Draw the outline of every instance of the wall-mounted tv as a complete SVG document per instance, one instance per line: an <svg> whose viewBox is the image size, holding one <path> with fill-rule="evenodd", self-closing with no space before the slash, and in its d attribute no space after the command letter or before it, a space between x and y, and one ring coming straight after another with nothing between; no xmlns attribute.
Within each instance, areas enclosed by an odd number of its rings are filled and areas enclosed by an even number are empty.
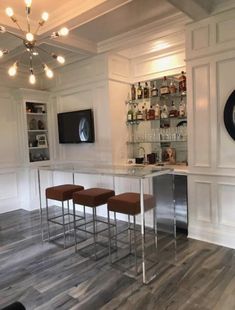
<svg viewBox="0 0 235 310"><path fill-rule="evenodd" d="M93 113L91 109L83 110L61 113L57 113L58 121L59 143L92 143L95 141L94 124Z"/></svg>

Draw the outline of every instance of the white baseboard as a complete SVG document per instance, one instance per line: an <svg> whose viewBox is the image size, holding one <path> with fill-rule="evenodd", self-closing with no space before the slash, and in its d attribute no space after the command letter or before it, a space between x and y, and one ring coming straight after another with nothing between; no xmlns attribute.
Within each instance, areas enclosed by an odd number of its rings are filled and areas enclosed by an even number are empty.
<svg viewBox="0 0 235 310"><path fill-rule="evenodd" d="M230 227L221 226L214 227L210 225L206 224L202 224L198 225L194 224L190 224L192 225L189 225L188 234L188 238L190 238L215 244L218 245L227 247L235 249L235 230L230 228Z"/></svg>

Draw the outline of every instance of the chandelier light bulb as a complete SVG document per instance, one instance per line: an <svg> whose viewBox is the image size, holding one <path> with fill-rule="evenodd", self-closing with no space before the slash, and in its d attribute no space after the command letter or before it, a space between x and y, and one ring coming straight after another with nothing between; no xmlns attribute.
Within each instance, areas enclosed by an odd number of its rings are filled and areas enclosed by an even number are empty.
<svg viewBox="0 0 235 310"><path fill-rule="evenodd" d="M5 33L6 32L6 28L4 26L0 26L0 33Z"/></svg>
<svg viewBox="0 0 235 310"><path fill-rule="evenodd" d="M26 7L30 8L32 3L32 0L25 0Z"/></svg>
<svg viewBox="0 0 235 310"><path fill-rule="evenodd" d="M4 54L2 50L0 50L0 58L2 58Z"/></svg>
<svg viewBox="0 0 235 310"><path fill-rule="evenodd" d="M47 77L49 78L53 78L54 74L52 70L46 65L44 65L44 69Z"/></svg>
<svg viewBox="0 0 235 310"><path fill-rule="evenodd" d="M17 73L17 63L16 62L9 68L8 72L9 76L14 77Z"/></svg>
<svg viewBox="0 0 235 310"><path fill-rule="evenodd" d="M49 18L49 14L47 12L43 12L41 16L42 19L45 23Z"/></svg>
<svg viewBox="0 0 235 310"><path fill-rule="evenodd" d="M60 56L57 56L56 60L57 58L57 60L60 64L64 64L65 62L65 58L64 57L59 55Z"/></svg>
<svg viewBox="0 0 235 310"><path fill-rule="evenodd" d="M26 40L30 42L32 42L34 39L34 35L33 34L29 32L29 33L26 34Z"/></svg>
<svg viewBox="0 0 235 310"><path fill-rule="evenodd" d="M9 8L6 8L5 13L6 11L7 16L12 17L14 14L14 12L12 8L11 7L7 7Z"/></svg>
<svg viewBox="0 0 235 310"><path fill-rule="evenodd" d="M29 77L29 83L31 84L35 84L36 82L36 78L34 74L32 72Z"/></svg>
<svg viewBox="0 0 235 310"><path fill-rule="evenodd" d="M68 28L65 27L61 28L58 32L59 36L67 36L69 32Z"/></svg>

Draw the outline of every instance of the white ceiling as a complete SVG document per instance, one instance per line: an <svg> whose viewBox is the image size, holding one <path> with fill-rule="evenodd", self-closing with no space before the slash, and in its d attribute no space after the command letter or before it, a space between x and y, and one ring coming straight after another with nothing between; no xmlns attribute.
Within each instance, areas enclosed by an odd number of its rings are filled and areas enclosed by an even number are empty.
<svg viewBox="0 0 235 310"><path fill-rule="evenodd" d="M181 17L184 23L189 21L196 20L206 17L214 11L219 6L229 3L234 0L84 0L70 0L66 1L62 0L33 0L30 18L32 29L36 29L41 13L47 11L50 15L49 21L40 30L37 39L43 48L50 52L65 55L68 62L85 58L103 51L110 48L108 41L122 38L126 33L131 34L137 34L146 31L147 26L166 24L167 20L176 17ZM25 15L25 9L24 0L1 0L0 5L0 25L5 26L9 30L19 35L20 33L16 26L5 13L5 8L9 6L13 8L19 23L26 32L27 26ZM13 37L8 34L0 34L0 48L8 48L11 53L0 60L0 65L5 66L17 59L19 59L24 51L22 41ZM44 38L59 28L66 25L70 30L70 35L66 38L54 40ZM126 40L127 44L125 46L114 44L115 48L123 55L127 57L138 57L134 46L128 45L130 41ZM152 35L149 45L150 51L157 50L163 48L168 48L169 43L158 38L155 42ZM54 62L51 57L44 53L40 53L41 60L36 56L33 63L38 67L41 61L48 63ZM22 55L22 61L26 66L28 62L27 52ZM172 37L172 44L177 44L176 40ZM143 48L145 41L139 42L141 51L141 43ZM156 34L160 28L160 26L155 29Z"/></svg>

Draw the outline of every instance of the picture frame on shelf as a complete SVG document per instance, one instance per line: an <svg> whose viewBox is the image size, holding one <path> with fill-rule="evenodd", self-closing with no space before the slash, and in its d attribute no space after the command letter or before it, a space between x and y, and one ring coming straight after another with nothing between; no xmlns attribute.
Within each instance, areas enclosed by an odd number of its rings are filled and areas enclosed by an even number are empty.
<svg viewBox="0 0 235 310"><path fill-rule="evenodd" d="M47 139L46 135L44 134L39 134L41 135L36 135L36 139L38 142L37 146L40 147L46 147L48 146Z"/></svg>

